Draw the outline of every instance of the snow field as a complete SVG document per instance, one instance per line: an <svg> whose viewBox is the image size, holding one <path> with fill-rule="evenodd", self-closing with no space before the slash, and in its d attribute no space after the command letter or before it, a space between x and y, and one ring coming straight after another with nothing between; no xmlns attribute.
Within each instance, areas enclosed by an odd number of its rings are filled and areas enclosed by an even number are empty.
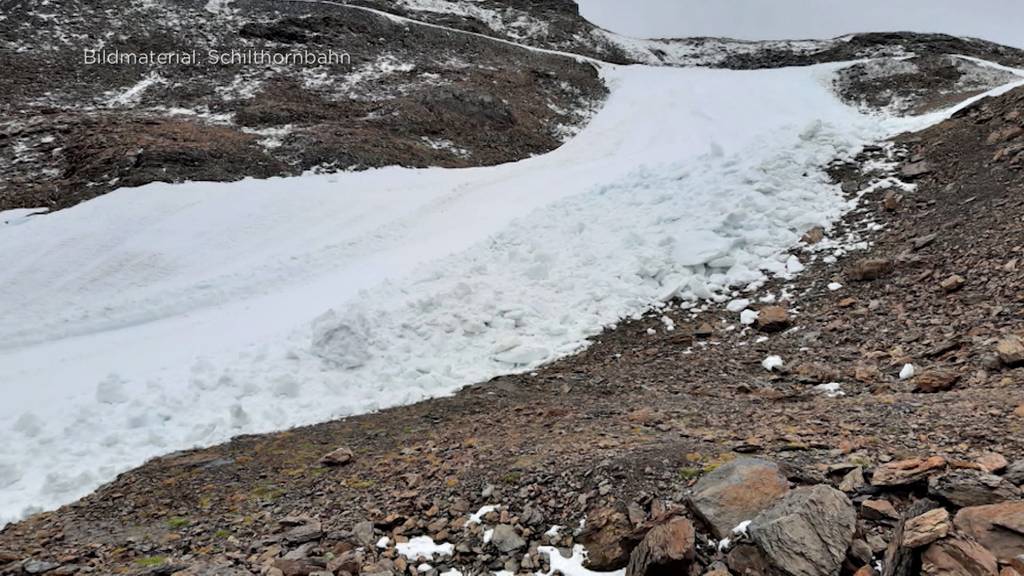
<svg viewBox="0 0 1024 576"><path fill-rule="evenodd" d="M611 67L603 70L612 92L606 105L577 137L552 153L508 165L462 170L388 168L374 171L226 183L155 184L113 193L58 213L0 226L0 380L7 400L0 409L0 522L69 502L150 457L178 449L221 442L237 434L277 430L443 395L500 374L526 370L581 348L604 327L673 296L730 300L732 290L759 287L766 273L791 274L798 268L784 252L811 226L829 224L849 207L819 169L834 158L925 120L901 121L865 116L839 102L827 88L836 65L761 71Z"/></svg>

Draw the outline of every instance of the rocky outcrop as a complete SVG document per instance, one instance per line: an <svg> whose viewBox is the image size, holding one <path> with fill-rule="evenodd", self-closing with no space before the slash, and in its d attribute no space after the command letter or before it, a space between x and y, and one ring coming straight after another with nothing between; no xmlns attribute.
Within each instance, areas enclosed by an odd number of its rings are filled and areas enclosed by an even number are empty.
<svg viewBox="0 0 1024 576"><path fill-rule="evenodd" d="M1008 563L1024 553L1024 501L1016 501L983 506L964 508L957 513L954 519L954 524L957 530L967 534L993 553L1002 562Z"/></svg>

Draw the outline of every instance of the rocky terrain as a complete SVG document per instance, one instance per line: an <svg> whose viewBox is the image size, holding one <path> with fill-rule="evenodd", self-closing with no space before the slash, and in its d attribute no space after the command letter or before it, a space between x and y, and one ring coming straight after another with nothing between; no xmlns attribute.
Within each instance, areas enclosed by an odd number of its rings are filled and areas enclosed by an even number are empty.
<svg viewBox="0 0 1024 576"><path fill-rule="evenodd" d="M719 304L672 303L606 331L586 350L532 373L498 378L441 399L157 458L75 503L0 530L0 574L358 575L581 574L583 569L636 576L673 573L699 575L1024 575L1024 117L1024 87L975 103L933 128L864 149L853 162L835 162L828 171L857 207L832 229L811 229L794 252L807 267L800 275ZM553 149L584 122L606 93L596 68L584 59L533 51L478 35L615 62L758 68L885 56L841 71L834 87L850 104L908 114L929 112L1006 82L1007 72L959 56L977 57L1008 66L1024 66L1024 53L992 44L933 35L869 34L823 42L744 43L717 39L631 41L591 27L568 1L392 2L234 2L81 0L57 4L13 2L0 21L0 62L10 83L0 94L0 207L64 208L122 186L193 179L222 180L391 165L456 167L506 162ZM110 50L160 50L191 43L211 47L346 49L352 64L317 68L82 68L76 53L99 37ZM375 9L457 31L396 20Z"/></svg>
<svg viewBox="0 0 1024 576"><path fill-rule="evenodd" d="M136 0L81 0L43 3L9 0L0 24L0 65L5 70L6 88L0 92L0 210L19 208L62 209L120 187L191 180L224 181L298 174L313 170L362 169L392 165L462 167L504 163L552 150L583 126L607 93L593 65L579 59L592 56L606 62L750 69L915 54L926 64L919 69L894 66L848 79L847 97L869 94L868 105L913 110L917 99L928 93L936 106L991 85L998 75L963 60L950 61L950 54L971 56L1010 66L1024 64L1024 52L985 42L938 35L866 34L826 41L744 42L721 39L636 40L617 36L584 21L572 0L459 2L415 0L335 2L267 0ZM207 51L338 52L346 61L322 65L210 64ZM196 64L142 65L84 65L86 49L114 53L197 53ZM523 46L577 53L581 58L528 50Z"/></svg>
<svg viewBox="0 0 1024 576"><path fill-rule="evenodd" d="M265 574L272 575L548 573L576 571L585 544L589 569L640 574L774 574L797 575L1024 574L1024 333L1024 88L971 105L940 125L861 152L855 162L834 164L828 170L858 207L831 230L810 229L797 253L807 265L801 275L722 305L674 303L605 332L587 350L530 374L498 378L447 398L161 458L125 475L79 502L0 531L0 574Z"/></svg>

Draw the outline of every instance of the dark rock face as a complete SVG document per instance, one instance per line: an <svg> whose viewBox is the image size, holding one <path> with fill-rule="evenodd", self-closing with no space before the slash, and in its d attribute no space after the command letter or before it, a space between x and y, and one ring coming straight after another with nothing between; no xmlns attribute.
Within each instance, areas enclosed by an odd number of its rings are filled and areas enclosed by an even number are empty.
<svg viewBox="0 0 1024 576"><path fill-rule="evenodd" d="M960 507L977 506L996 503L1006 500L1020 499L1021 495L1020 489L1001 477L978 470L968 470L955 470L944 475L933 477L929 483L929 493L933 496Z"/></svg>

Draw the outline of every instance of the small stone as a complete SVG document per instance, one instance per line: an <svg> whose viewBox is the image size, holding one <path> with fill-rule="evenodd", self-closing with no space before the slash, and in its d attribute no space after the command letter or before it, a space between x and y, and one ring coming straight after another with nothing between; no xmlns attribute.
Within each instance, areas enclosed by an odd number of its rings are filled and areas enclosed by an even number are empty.
<svg viewBox="0 0 1024 576"><path fill-rule="evenodd" d="M820 226L816 226L807 231L802 238L802 240L805 244L812 245L819 243L825 238L825 233L824 228Z"/></svg>
<svg viewBox="0 0 1024 576"><path fill-rule="evenodd" d="M911 459L887 463L875 468L871 481L872 486L902 486L916 483L942 471L946 466L946 460L938 455L927 459Z"/></svg>
<svg viewBox="0 0 1024 576"><path fill-rule="evenodd" d="M903 546L910 548L917 548L925 546L947 536L951 528L949 512L943 508L937 508L926 513L910 519L905 523L903 537Z"/></svg>
<svg viewBox="0 0 1024 576"><path fill-rule="evenodd" d="M958 291L965 285L966 281L962 276L954 274L941 281L940 286L945 293L952 293Z"/></svg>
<svg viewBox="0 0 1024 576"><path fill-rule="evenodd" d="M760 309L756 321L756 325L759 330L763 332L770 333L779 332L786 329L790 324L790 319L787 310L780 306L767 306Z"/></svg>
<svg viewBox="0 0 1024 576"><path fill-rule="evenodd" d="M60 567L58 563L36 560L29 560L23 564L22 569L25 572L29 574L42 574L56 569Z"/></svg>
<svg viewBox="0 0 1024 576"><path fill-rule="evenodd" d="M926 393L937 393L952 390L956 385L960 378L960 374L949 370L933 369L924 371L913 380L915 387L915 392Z"/></svg>
<svg viewBox="0 0 1024 576"><path fill-rule="evenodd" d="M1013 367L1024 365L1024 339L1018 336L1014 335L1003 339L997 344L996 351L1001 362L1006 366Z"/></svg>
<svg viewBox="0 0 1024 576"><path fill-rule="evenodd" d="M853 266L848 275L852 280L859 281L869 281L878 279L890 273L893 269L893 265L890 260L882 259L864 259L856 262Z"/></svg>
<svg viewBox="0 0 1024 576"><path fill-rule="evenodd" d="M353 528L353 534L356 539L357 543L366 548L372 548L376 542L373 523L369 521L365 521L356 524Z"/></svg>
<svg viewBox="0 0 1024 576"><path fill-rule="evenodd" d="M687 574L695 557L695 533L693 525L686 518L676 517L668 522L651 529L632 553L626 571L626 576L642 576L662 574Z"/></svg>
<svg viewBox="0 0 1024 576"><path fill-rule="evenodd" d="M714 333L714 329L708 322L703 323L694 330L693 335L698 338L710 338Z"/></svg>
<svg viewBox="0 0 1024 576"><path fill-rule="evenodd" d="M329 466L341 466L350 463L354 457L353 451L346 447L341 447L323 456L320 461L323 464Z"/></svg>
<svg viewBox="0 0 1024 576"><path fill-rule="evenodd" d="M893 190L888 190L883 197L883 209L890 212L897 210L902 199L902 196Z"/></svg>
<svg viewBox="0 0 1024 576"><path fill-rule="evenodd" d="M857 466L846 474L838 486L840 490L848 494L855 493L865 486L866 482L863 473L863 467Z"/></svg>

